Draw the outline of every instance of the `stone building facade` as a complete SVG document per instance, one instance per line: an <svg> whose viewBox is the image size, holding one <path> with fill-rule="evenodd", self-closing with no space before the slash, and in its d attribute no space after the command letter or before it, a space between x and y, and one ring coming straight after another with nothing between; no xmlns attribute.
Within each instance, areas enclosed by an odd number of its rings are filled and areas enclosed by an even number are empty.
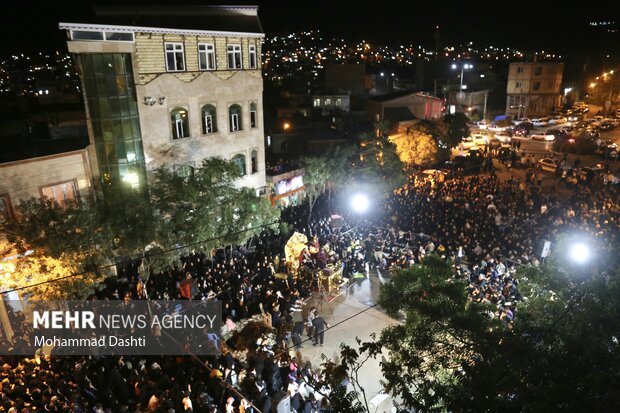
<svg viewBox="0 0 620 413"><path fill-rule="evenodd" d="M218 157L234 160L243 176L237 183L263 192L266 188L262 94L263 90L260 56L263 37L255 6L239 6L225 7L205 6L180 10L160 9L137 12L130 7L101 13L95 23L60 23L59 28L67 32L68 51L76 56L80 70L86 105L90 143L89 149L95 183L124 181L141 188L148 180L149 172L161 166L172 168L182 174L189 174L207 157Z"/></svg>
<svg viewBox="0 0 620 413"><path fill-rule="evenodd" d="M78 150L0 164L0 223L10 220L15 218L16 207L23 201L33 198L47 198L52 199L64 206L68 201L76 201L88 199L92 194L91 169L86 149Z"/></svg>

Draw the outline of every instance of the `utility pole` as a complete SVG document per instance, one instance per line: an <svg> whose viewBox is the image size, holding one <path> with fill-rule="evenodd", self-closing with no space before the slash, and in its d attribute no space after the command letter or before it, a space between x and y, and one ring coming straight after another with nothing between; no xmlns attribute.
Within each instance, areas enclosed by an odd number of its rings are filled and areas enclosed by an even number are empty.
<svg viewBox="0 0 620 413"><path fill-rule="evenodd" d="M487 103L488 95L489 89L485 90L484 102L483 109L483 119L486 119L487 115Z"/></svg>

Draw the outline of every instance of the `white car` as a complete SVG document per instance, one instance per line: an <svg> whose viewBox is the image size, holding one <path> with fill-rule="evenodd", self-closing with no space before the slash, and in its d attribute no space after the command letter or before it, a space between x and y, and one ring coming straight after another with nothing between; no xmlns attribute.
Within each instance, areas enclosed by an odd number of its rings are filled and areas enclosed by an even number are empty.
<svg viewBox="0 0 620 413"><path fill-rule="evenodd" d="M476 143L475 143L473 138L470 136L471 137L466 137L462 139L461 143L459 145L459 149L463 150L467 150L473 147L477 147Z"/></svg>
<svg viewBox="0 0 620 413"><path fill-rule="evenodd" d="M474 143L478 146L482 146L487 145L490 141L488 137L484 135L480 134L473 134L475 135L471 135L471 137Z"/></svg>
<svg viewBox="0 0 620 413"><path fill-rule="evenodd" d="M503 133L500 132L500 133L495 134L494 137L496 139L502 143L508 143L512 140L511 139L510 135Z"/></svg>
<svg viewBox="0 0 620 413"><path fill-rule="evenodd" d="M528 118L523 118L519 119L516 119L511 122L516 126L522 123L530 123L533 121Z"/></svg>
<svg viewBox="0 0 620 413"><path fill-rule="evenodd" d="M555 172L558 166L558 164L556 160L549 158L541 158L537 163L538 168L547 171L551 172Z"/></svg>
<svg viewBox="0 0 620 413"><path fill-rule="evenodd" d="M487 122L483 120L481 121L475 122L472 124L472 128L476 128L482 130L486 130L489 126Z"/></svg>
<svg viewBox="0 0 620 413"><path fill-rule="evenodd" d="M549 141L553 141L555 140L555 136L544 132L537 132L535 133L530 135L530 138L533 140Z"/></svg>
<svg viewBox="0 0 620 413"><path fill-rule="evenodd" d="M543 117L541 118L536 118L532 120L532 125L535 127L543 127L548 125L549 118Z"/></svg>

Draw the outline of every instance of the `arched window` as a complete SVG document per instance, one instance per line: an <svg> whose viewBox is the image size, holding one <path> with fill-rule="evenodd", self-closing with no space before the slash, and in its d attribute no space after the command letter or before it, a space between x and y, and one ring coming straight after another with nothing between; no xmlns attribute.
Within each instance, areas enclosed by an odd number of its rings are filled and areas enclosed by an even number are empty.
<svg viewBox="0 0 620 413"><path fill-rule="evenodd" d="M229 107L229 127L231 132L242 130L242 125L241 106L237 104L234 104Z"/></svg>
<svg viewBox="0 0 620 413"><path fill-rule="evenodd" d="M239 169L241 176L245 176L246 174L246 160L245 155L241 154L236 154L232 159L232 161L236 164Z"/></svg>
<svg viewBox="0 0 620 413"><path fill-rule="evenodd" d="M256 150L252 150L251 153L251 174L254 174L258 172L258 151Z"/></svg>
<svg viewBox="0 0 620 413"><path fill-rule="evenodd" d="M251 128L256 128L258 127L257 120L257 106L255 102L250 103L250 120Z"/></svg>
<svg viewBox="0 0 620 413"><path fill-rule="evenodd" d="M213 133L217 132L217 125L216 108L212 105L208 104L203 106L201 110L202 124L202 133L205 134Z"/></svg>
<svg viewBox="0 0 620 413"><path fill-rule="evenodd" d="M189 132L188 113L186 109L181 107L175 107L171 112L171 119L172 133L173 139L178 139L185 138L190 136Z"/></svg>

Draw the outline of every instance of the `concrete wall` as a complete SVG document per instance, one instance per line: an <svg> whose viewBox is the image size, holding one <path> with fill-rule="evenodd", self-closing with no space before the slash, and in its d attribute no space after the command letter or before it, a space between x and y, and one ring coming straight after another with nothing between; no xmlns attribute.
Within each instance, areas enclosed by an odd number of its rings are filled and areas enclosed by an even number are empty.
<svg viewBox="0 0 620 413"><path fill-rule="evenodd" d="M536 62L532 63L510 63L507 84L507 94L516 94L520 93L527 94L561 94L561 89L564 63L541 63ZM535 88L538 83L538 89ZM521 72L518 71L521 67Z"/></svg>
<svg viewBox="0 0 620 413"><path fill-rule="evenodd" d="M86 149L82 150L12 162L0 164L0 195L8 195L12 206L16 206L23 200L27 200L33 197L41 198L41 187L53 185L70 181L74 182L80 197L90 197L92 183L87 153Z"/></svg>

